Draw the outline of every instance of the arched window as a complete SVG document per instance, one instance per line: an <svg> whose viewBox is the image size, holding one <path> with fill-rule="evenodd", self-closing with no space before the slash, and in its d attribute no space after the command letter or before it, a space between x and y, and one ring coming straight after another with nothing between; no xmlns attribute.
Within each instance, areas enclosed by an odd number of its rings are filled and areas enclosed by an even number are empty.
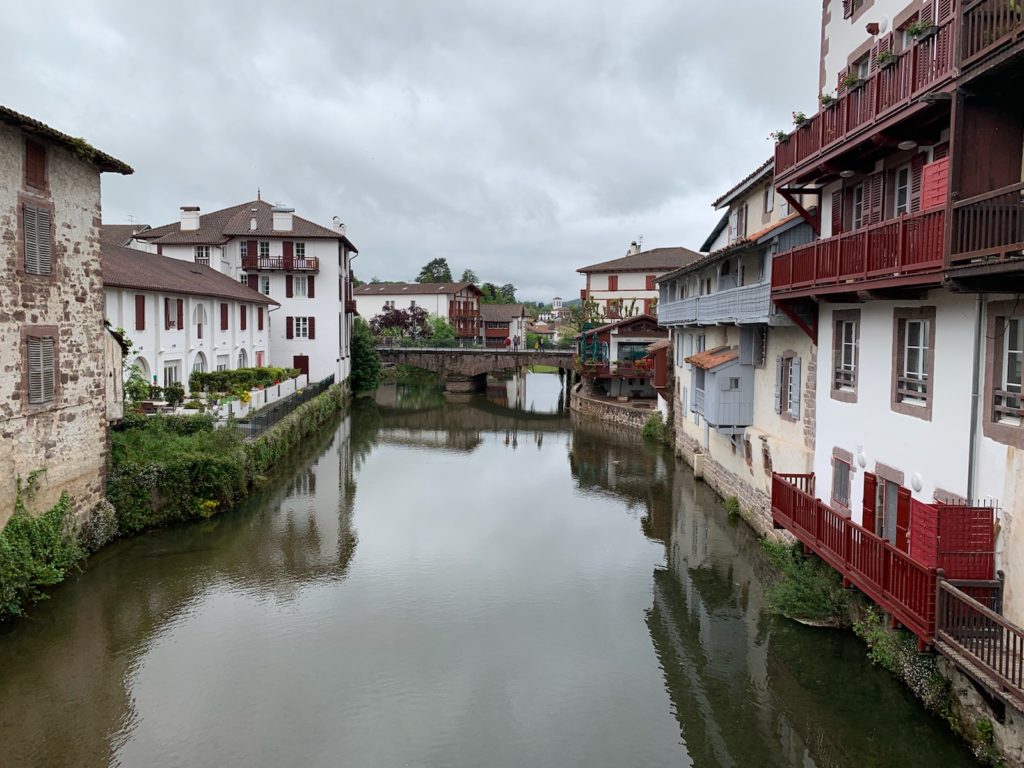
<svg viewBox="0 0 1024 768"><path fill-rule="evenodd" d="M244 348L239 351L238 356L238 368L247 368L247 354Z"/></svg>
<svg viewBox="0 0 1024 768"><path fill-rule="evenodd" d="M138 356L132 363L132 368L137 368L140 374L147 383L152 382L150 367L144 357Z"/></svg>
<svg viewBox="0 0 1024 768"><path fill-rule="evenodd" d="M192 372L205 373L208 369L208 365L206 357L203 352L199 352L193 362Z"/></svg>

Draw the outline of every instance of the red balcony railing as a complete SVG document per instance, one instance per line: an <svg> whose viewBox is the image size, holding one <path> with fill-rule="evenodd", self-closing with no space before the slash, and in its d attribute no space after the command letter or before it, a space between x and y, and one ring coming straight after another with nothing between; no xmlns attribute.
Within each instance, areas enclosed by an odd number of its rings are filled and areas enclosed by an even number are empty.
<svg viewBox="0 0 1024 768"><path fill-rule="evenodd" d="M953 204L954 220L951 262L959 262L984 258L1004 259L1013 256L1019 256L1024 249L1024 182L1013 185L957 202Z"/></svg>
<svg viewBox="0 0 1024 768"><path fill-rule="evenodd" d="M783 475L775 473L772 479L772 512L773 522L787 529L807 547L916 635L922 645L930 643L935 630L936 571L918 563L883 539L865 529L804 490L810 483L813 488L813 475Z"/></svg>
<svg viewBox="0 0 1024 768"><path fill-rule="evenodd" d="M244 256L242 260L242 268L248 270L271 271L277 270L288 271L319 271L319 258L292 258Z"/></svg>
<svg viewBox="0 0 1024 768"><path fill-rule="evenodd" d="M951 18L938 27L933 34L916 41L889 64L878 68L857 87L850 89L810 118L775 147L775 169L776 181L798 167L857 135L864 128L881 119L887 118L910 106L921 93L942 84L953 76L955 63L955 19Z"/></svg>
<svg viewBox="0 0 1024 768"><path fill-rule="evenodd" d="M943 264L943 231L945 219L945 208L937 209L903 216L792 249L776 256L772 264L772 293L812 289L841 290L851 283L941 271Z"/></svg>
<svg viewBox="0 0 1024 768"><path fill-rule="evenodd" d="M1024 33L1024 8L1015 0L966 0L963 4L960 39L961 45L962 66L966 67L982 59L999 48L1011 42Z"/></svg>

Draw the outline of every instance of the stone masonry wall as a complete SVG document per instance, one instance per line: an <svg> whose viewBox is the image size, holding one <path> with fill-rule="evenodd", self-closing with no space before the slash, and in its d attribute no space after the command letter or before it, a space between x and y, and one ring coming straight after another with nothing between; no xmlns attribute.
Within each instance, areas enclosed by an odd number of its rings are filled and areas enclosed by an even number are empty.
<svg viewBox="0 0 1024 768"><path fill-rule="evenodd" d="M639 409L590 398L580 392L581 384L571 389L570 406L572 410L581 414L590 416L640 432L648 417L656 411Z"/></svg>
<svg viewBox="0 0 1024 768"><path fill-rule="evenodd" d="M17 482L37 470L45 470L38 483L38 492L30 508L33 512L48 509L67 490L78 513L84 514L103 499L107 453L103 333L103 292L99 251L100 177L98 169L57 146L47 144L48 189L35 190L26 185L24 164L25 138L19 129L0 125L0 260L3 270L0 282L0 349L4 350L0 366L0 526L4 525L14 509ZM34 328L37 333L55 334L57 369L55 402L40 407L27 403L24 336ZM52 276L26 276L24 270L21 212L24 203L52 209Z"/></svg>

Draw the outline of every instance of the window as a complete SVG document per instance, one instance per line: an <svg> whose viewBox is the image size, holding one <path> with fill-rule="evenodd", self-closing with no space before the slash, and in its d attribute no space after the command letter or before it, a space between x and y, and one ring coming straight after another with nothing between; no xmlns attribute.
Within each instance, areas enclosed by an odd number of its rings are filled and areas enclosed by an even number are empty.
<svg viewBox="0 0 1024 768"><path fill-rule="evenodd" d="M855 230L861 228L864 222L864 197L865 189L863 184L856 186L853 190L853 194L852 199L853 203L852 208L852 229Z"/></svg>
<svg viewBox="0 0 1024 768"><path fill-rule="evenodd" d="M696 345L695 354L701 353L705 351L706 339L705 334L700 334L696 336L696 340L695 345Z"/></svg>
<svg viewBox="0 0 1024 768"><path fill-rule="evenodd" d="M216 361L216 371L224 371L228 370L229 366L229 355L218 355Z"/></svg>
<svg viewBox="0 0 1024 768"><path fill-rule="evenodd" d="M780 210L780 216L787 217L790 213L790 204L787 199L783 198L779 204Z"/></svg>
<svg viewBox="0 0 1024 768"><path fill-rule="evenodd" d="M247 241L240 241L240 256L244 259L248 254L248 245Z"/></svg>
<svg viewBox="0 0 1024 768"><path fill-rule="evenodd" d="M24 204L23 209L24 235L24 269L27 274L38 275L50 275L52 270L51 231L51 210Z"/></svg>
<svg viewBox="0 0 1024 768"><path fill-rule="evenodd" d="M833 380L831 393L833 399L848 402L856 402L857 384L857 375L859 360L859 330L860 310L833 311Z"/></svg>
<svg viewBox="0 0 1024 768"><path fill-rule="evenodd" d="M769 184L764 190L763 197L763 212L765 215L769 214L774 210L775 198L775 191L773 186Z"/></svg>
<svg viewBox="0 0 1024 768"><path fill-rule="evenodd" d="M197 245L194 249L194 256L196 264L205 265L209 265L210 253L210 247L207 245Z"/></svg>
<svg viewBox="0 0 1024 768"><path fill-rule="evenodd" d="M166 388L172 385L172 384L180 382L180 374L179 361L165 363L163 369L163 387Z"/></svg>
<svg viewBox="0 0 1024 768"><path fill-rule="evenodd" d="M896 412L930 420L933 384L934 337L935 331L935 307L930 307L894 309L894 358L892 392L892 409Z"/></svg>
<svg viewBox="0 0 1024 768"><path fill-rule="evenodd" d="M618 279L619 279L617 275L612 275L608 277L608 291L614 291L618 290Z"/></svg>
<svg viewBox="0 0 1024 768"><path fill-rule="evenodd" d="M198 373L204 373L206 368L205 356L200 355L195 359L193 366L193 372Z"/></svg>
<svg viewBox="0 0 1024 768"><path fill-rule="evenodd" d="M53 336L28 336L26 340L27 347L28 391L28 402L33 405L45 404L54 402L56 395L56 375L55 340Z"/></svg>
<svg viewBox="0 0 1024 768"><path fill-rule="evenodd" d="M870 73L870 56L868 55L863 56L854 63L851 69L855 76L860 79L867 79Z"/></svg>
<svg viewBox="0 0 1024 768"><path fill-rule="evenodd" d="M899 215L909 213L911 209L911 170L909 164L896 170L895 174L894 201L894 215Z"/></svg>
<svg viewBox="0 0 1024 768"><path fill-rule="evenodd" d="M1014 423L1019 425L1021 421L1022 365L1024 358L1024 320L1020 318L1012 318L1007 323L1003 346L1002 365L1003 376L1002 385L1004 405L1017 409L1016 415L1004 414L1001 418L1009 418Z"/></svg>
<svg viewBox="0 0 1024 768"><path fill-rule="evenodd" d="M747 234L747 223L748 205L745 203L734 208L730 216L731 243L745 238Z"/></svg>
<svg viewBox="0 0 1024 768"><path fill-rule="evenodd" d="M196 327L196 339L203 339L204 331L204 327L206 324L206 313L204 305L198 304L194 311L194 323Z"/></svg>
<svg viewBox="0 0 1024 768"><path fill-rule="evenodd" d="M850 502L850 494L852 465L838 456L833 456L833 466L832 489L831 497L833 502L843 507L849 508Z"/></svg>
<svg viewBox="0 0 1024 768"><path fill-rule="evenodd" d="M47 189L47 158L46 149L42 144L27 138L25 144L25 181L27 185L41 189Z"/></svg>
<svg viewBox="0 0 1024 768"><path fill-rule="evenodd" d="M294 338L308 338L308 318L304 317L294 317Z"/></svg>
<svg viewBox="0 0 1024 768"><path fill-rule="evenodd" d="M728 378L728 389L731 391L736 391L740 390L741 386L741 382L740 378L734 377Z"/></svg>
<svg viewBox="0 0 1024 768"><path fill-rule="evenodd" d="M259 258L264 259L269 258L270 254L270 245L269 241L260 241L258 244L258 252Z"/></svg>
<svg viewBox="0 0 1024 768"><path fill-rule="evenodd" d="M787 351L776 358L776 386L775 411L787 419L796 420L800 418L801 384L801 360L793 351Z"/></svg>
<svg viewBox="0 0 1024 768"><path fill-rule="evenodd" d="M854 16L854 14L861 10L867 0L843 0L844 18L850 18Z"/></svg>
<svg viewBox="0 0 1024 768"><path fill-rule="evenodd" d="M295 275L292 280L293 284L293 296L304 298L308 296L308 276L304 275Z"/></svg>
<svg viewBox="0 0 1024 768"><path fill-rule="evenodd" d="M395 310L395 300L386 300L384 303L384 310Z"/></svg>
<svg viewBox="0 0 1024 768"><path fill-rule="evenodd" d="M261 275L259 282L259 292L265 295L270 295L270 275Z"/></svg>
<svg viewBox="0 0 1024 768"><path fill-rule="evenodd" d="M294 245L294 257L297 259L305 259L305 242L296 242Z"/></svg>
<svg viewBox="0 0 1024 768"><path fill-rule="evenodd" d="M415 300L411 300L410 303L410 308L412 309L417 307L416 302Z"/></svg>

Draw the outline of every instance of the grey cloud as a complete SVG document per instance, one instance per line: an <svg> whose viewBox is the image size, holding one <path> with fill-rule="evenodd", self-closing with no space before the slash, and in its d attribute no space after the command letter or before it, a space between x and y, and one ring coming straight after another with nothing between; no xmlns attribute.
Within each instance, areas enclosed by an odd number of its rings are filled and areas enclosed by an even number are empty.
<svg viewBox="0 0 1024 768"><path fill-rule="evenodd" d="M456 272L468 265L487 280L516 283L525 299L578 294L577 266L622 255L629 241L643 233L646 245L699 246L717 219L709 203L769 156L768 130L785 126L792 109L814 109L821 10L817 0L732 3L680 0L497 2L490 0L259 3L159 3L95 2L44 2L5 10L6 44L0 52L8 105L89 140L135 166L135 177L104 179L104 219L166 223L188 202L209 210L253 197L260 186L266 198L288 202L316 221L341 216L362 252L356 268L362 277L412 278L426 260L445 255ZM41 6L51 23L38 25Z"/></svg>

